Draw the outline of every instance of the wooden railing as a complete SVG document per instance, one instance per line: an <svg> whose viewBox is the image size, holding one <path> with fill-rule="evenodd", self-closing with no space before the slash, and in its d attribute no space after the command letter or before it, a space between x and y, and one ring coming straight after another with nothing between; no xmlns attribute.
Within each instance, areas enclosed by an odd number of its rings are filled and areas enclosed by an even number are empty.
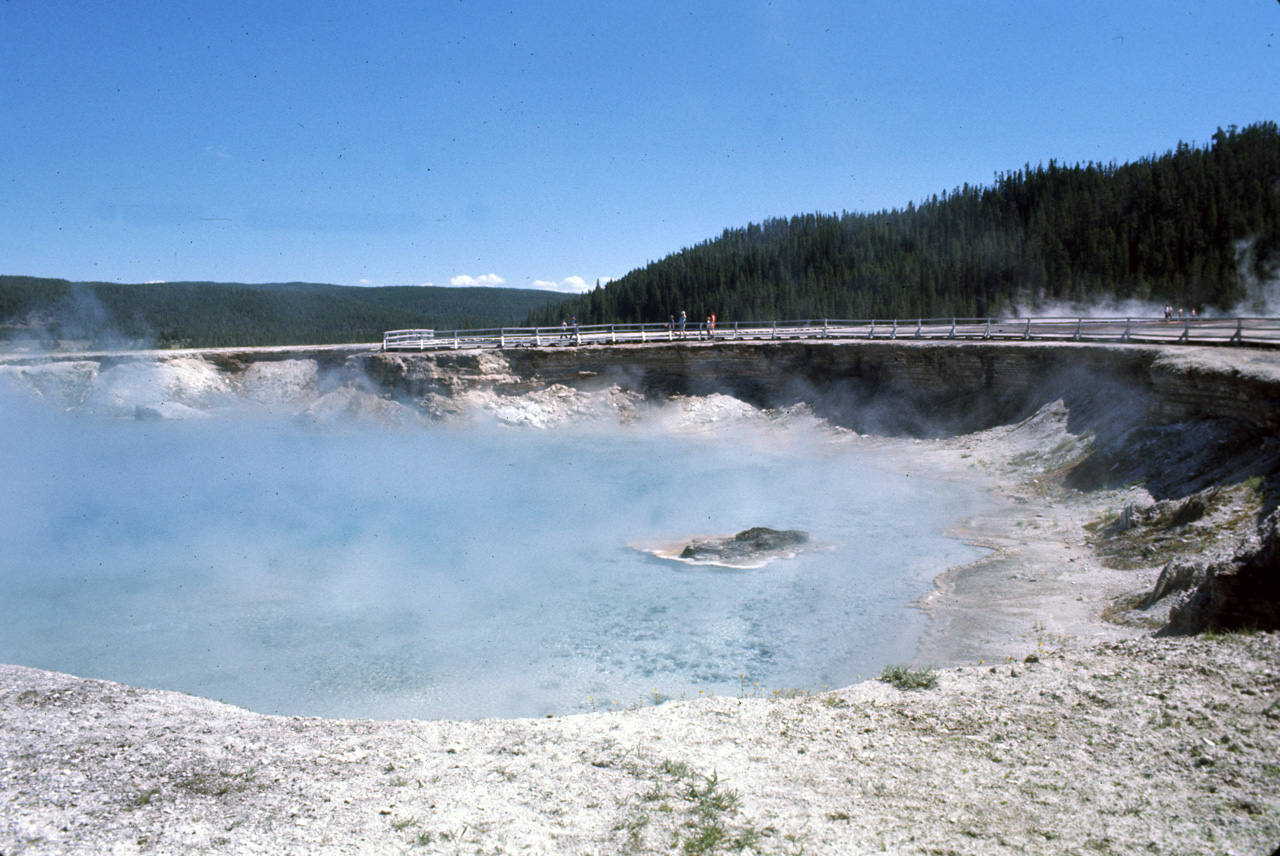
<svg viewBox="0 0 1280 856"><path fill-rule="evenodd" d="M671 325L664 323L587 325L477 329L445 331L425 330L400 330L384 332L383 351L418 351L447 349L605 345L631 343L691 343L701 341L831 339L898 340L902 339L1117 342L1160 344L1280 346L1280 319L1232 317L1171 320L1140 318L1044 318L980 319L817 320L717 323L714 330L707 330L705 324Z"/></svg>

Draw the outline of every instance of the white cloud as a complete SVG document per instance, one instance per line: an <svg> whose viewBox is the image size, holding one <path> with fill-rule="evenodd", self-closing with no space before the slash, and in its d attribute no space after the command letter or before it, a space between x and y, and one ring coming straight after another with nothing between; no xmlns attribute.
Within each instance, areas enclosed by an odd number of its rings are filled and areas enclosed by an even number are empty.
<svg viewBox="0 0 1280 856"><path fill-rule="evenodd" d="M450 279L450 285L455 286L500 286L505 283L505 279L493 273L488 273L475 278L468 275L463 275L455 276Z"/></svg>
<svg viewBox="0 0 1280 856"><path fill-rule="evenodd" d="M595 284L589 283L579 276L571 276L557 282L542 280L534 280L530 287L537 289L548 290L569 293L584 293L593 289ZM609 278L600 278L601 285L608 282Z"/></svg>
<svg viewBox="0 0 1280 856"><path fill-rule="evenodd" d="M574 275L558 281L536 279L525 285L511 286L573 294L585 293L594 289L596 281L602 285L612 281L612 277L603 277L590 283L582 277ZM448 285L459 287L487 286L493 287L506 285L506 279L496 274L490 273L475 277L463 274L450 278ZM426 282L421 285L434 285L434 283Z"/></svg>

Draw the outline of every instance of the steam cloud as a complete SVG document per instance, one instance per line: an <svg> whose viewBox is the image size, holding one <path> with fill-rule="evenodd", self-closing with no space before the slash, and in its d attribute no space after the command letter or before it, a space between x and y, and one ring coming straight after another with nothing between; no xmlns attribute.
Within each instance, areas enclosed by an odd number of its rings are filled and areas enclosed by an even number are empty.
<svg viewBox="0 0 1280 856"><path fill-rule="evenodd" d="M472 421L465 427L294 419L324 393L327 381L297 366L280 368L276 387L295 391L263 403L205 378L198 365L95 377L68 415L69 395L0 392L0 449L11 489L0 496L0 660L212 696L266 712L376 717L517 716L585 710L592 704L735 690L741 673L769 687L838 685L910 656L922 619L906 605L927 590L940 568L973 558L975 551L939 535L946 525L981 502L975 491L879 468L809 419L768 421L741 403L715 396L657 409L631 428L603 421L540 431ZM731 532L756 524L803 529L838 547L751 572L720 572L666 563L625 546L634 541ZM181 406L205 418L137 420L144 399L148 407Z"/></svg>

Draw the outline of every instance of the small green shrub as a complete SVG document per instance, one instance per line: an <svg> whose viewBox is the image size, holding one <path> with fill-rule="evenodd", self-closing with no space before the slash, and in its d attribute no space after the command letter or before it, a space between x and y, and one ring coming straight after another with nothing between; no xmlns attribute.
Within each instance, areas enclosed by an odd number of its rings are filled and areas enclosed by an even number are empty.
<svg viewBox="0 0 1280 856"><path fill-rule="evenodd" d="M151 788L140 793L131 803L126 809L130 811L150 804L156 796L160 795L160 788Z"/></svg>
<svg viewBox="0 0 1280 856"><path fill-rule="evenodd" d="M759 850L759 842L765 833L748 824L737 825L731 821L742 811L742 799L737 791L727 788L714 770L709 776L700 773L684 762L665 759L653 767L638 766L631 772L643 779L651 779L651 788L618 802L625 812L613 826L613 830L624 834L624 853L681 853L687 856L709 856L714 853Z"/></svg>
<svg viewBox="0 0 1280 856"><path fill-rule="evenodd" d="M1207 641L1217 641L1241 639L1256 636L1259 632L1258 628L1254 623L1233 628L1211 627L1201 632L1201 638Z"/></svg>
<svg viewBox="0 0 1280 856"><path fill-rule="evenodd" d="M684 762L679 762L668 759L664 759L660 764L658 768L660 772L678 779L682 779L693 775L692 771L689 765Z"/></svg>
<svg viewBox="0 0 1280 856"><path fill-rule="evenodd" d="M878 679L903 690L929 689L937 686L937 677L931 668L926 668L915 670L906 665L893 665L885 667Z"/></svg>

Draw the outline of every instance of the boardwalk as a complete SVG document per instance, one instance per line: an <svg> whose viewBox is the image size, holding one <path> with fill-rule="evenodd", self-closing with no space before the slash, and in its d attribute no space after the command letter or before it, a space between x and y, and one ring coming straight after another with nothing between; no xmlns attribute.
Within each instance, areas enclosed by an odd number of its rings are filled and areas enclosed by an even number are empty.
<svg viewBox="0 0 1280 856"><path fill-rule="evenodd" d="M1280 319L1231 317L1172 320L1137 318L1031 318L997 319L823 320L719 323L711 334L702 325L692 324L683 332L666 324L615 324L560 327L481 329L446 331L420 330L386 331L381 348L388 351L654 343L763 340L865 340L1060 341L1165 344L1280 346Z"/></svg>

